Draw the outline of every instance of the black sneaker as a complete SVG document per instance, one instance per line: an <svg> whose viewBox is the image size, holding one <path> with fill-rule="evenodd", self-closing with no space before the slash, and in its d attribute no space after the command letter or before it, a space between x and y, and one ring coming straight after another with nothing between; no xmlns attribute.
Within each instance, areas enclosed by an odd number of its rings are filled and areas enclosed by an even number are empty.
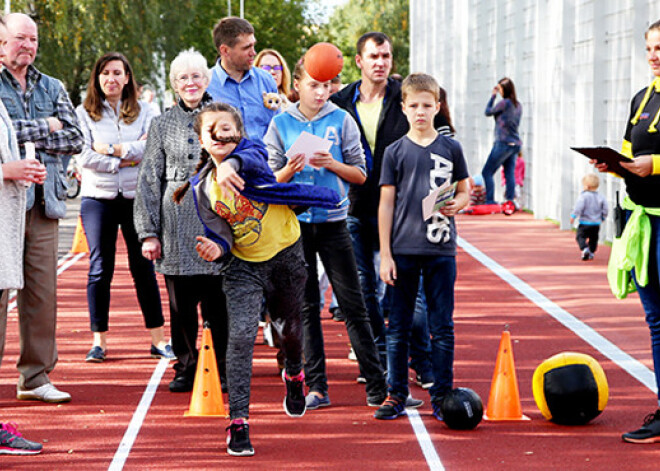
<svg viewBox="0 0 660 471"><path fill-rule="evenodd" d="M589 260L590 252L589 248L585 248L582 252L582 254L581 258L583 261L587 261Z"/></svg>
<svg viewBox="0 0 660 471"><path fill-rule="evenodd" d="M434 384L434 380L431 375L425 374L421 374L417 373L415 383L423 389L427 389L431 388Z"/></svg>
<svg viewBox="0 0 660 471"><path fill-rule="evenodd" d="M293 377L289 377L284 370L282 376L286 386L287 393L284 400L284 409L287 415L291 417L301 417L305 414L306 408L306 400L304 392L304 374L302 371L297 375Z"/></svg>
<svg viewBox="0 0 660 471"><path fill-rule="evenodd" d="M653 443L660 442L660 408L653 413L646 416L642 427L637 430L623 434L622 437L623 441L631 443Z"/></svg>
<svg viewBox="0 0 660 471"><path fill-rule="evenodd" d="M43 448L41 444L24 439L20 433L17 430L14 424L9 423L0 424L0 454L27 455L39 454Z"/></svg>
<svg viewBox="0 0 660 471"><path fill-rule="evenodd" d="M188 377L183 375L177 375L169 384L169 390L172 392L188 392L192 391L194 383L194 379Z"/></svg>
<svg viewBox="0 0 660 471"><path fill-rule="evenodd" d="M441 398L442 399L432 401L433 415L437 420L442 421L443 421L443 416L442 405L443 399Z"/></svg>
<svg viewBox="0 0 660 471"><path fill-rule="evenodd" d="M226 428L227 432L227 453L233 456L250 456L254 455L254 450L250 442L249 435L249 426L246 420L238 419L232 421L229 427Z"/></svg>
<svg viewBox="0 0 660 471"><path fill-rule="evenodd" d="M407 414L405 408L405 400L399 398L395 396L388 396L387 398L380 407L375 413L374 416L376 419L387 420L391 420L395 419L400 416Z"/></svg>
<svg viewBox="0 0 660 471"><path fill-rule="evenodd" d="M329 309L329 310L332 315L332 320L336 322L344 322L346 319L339 307L334 307Z"/></svg>

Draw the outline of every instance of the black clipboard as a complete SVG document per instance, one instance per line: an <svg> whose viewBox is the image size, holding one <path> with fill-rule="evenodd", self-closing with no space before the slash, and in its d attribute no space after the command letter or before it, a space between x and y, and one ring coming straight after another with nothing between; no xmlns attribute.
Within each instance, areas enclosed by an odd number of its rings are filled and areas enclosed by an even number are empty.
<svg viewBox="0 0 660 471"><path fill-rule="evenodd" d="M600 162L607 163L609 171L613 172L623 177L631 173L620 165L621 162L630 162L634 161L613 149L605 146L597 146L595 147L571 147L571 149L585 156L590 159L594 159Z"/></svg>

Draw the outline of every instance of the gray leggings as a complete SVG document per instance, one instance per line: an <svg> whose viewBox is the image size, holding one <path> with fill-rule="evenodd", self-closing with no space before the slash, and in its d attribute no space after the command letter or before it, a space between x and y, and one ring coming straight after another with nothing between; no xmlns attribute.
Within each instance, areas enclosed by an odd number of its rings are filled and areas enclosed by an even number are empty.
<svg viewBox="0 0 660 471"><path fill-rule="evenodd" d="M231 419L248 418L253 353L264 297L272 320L281 336L282 347L285 354L285 367L287 375L296 376L302 369L302 334L301 311L304 290L307 274L300 239L295 244L281 251L273 258L264 262L248 262L235 257L229 262L223 285L226 297L229 325L229 338L227 350L227 380L230 414Z"/></svg>

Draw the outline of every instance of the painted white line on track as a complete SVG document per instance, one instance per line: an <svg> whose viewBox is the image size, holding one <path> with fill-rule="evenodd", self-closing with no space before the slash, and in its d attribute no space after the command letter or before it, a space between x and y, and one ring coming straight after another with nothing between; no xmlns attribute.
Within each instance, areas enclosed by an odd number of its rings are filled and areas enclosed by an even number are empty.
<svg viewBox="0 0 660 471"><path fill-rule="evenodd" d="M123 437L111 463L108 469L110 471L118 471L122 470L131 450L135 440L140 430L145 417L149 410L152 401L163 375L169 364L169 359L161 358L156 367L137 407L134 413L131 421Z"/></svg>
<svg viewBox="0 0 660 471"><path fill-rule="evenodd" d="M485 266L540 308L573 332L653 392L657 393L654 372L640 362L629 355L586 324L553 302L462 238L458 237L458 244L463 250Z"/></svg>
<svg viewBox="0 0 660 471"><path fill-rule="evenodd" d="M410 422L414 431L418 442L421 448L430 470L435 471L444 471L445 469L438 455L426 428L417 410L412 408L407 408L406 410L409 422Z"/></svg>

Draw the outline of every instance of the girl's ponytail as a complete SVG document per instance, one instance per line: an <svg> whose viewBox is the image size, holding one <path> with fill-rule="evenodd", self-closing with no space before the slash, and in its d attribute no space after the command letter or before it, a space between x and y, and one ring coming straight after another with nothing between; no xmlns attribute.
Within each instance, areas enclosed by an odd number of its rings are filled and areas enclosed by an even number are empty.
<svg viewBox="0 0 660 471"><path fill-rule="evenodd" d="M173 192L172 198L175 203L180 204L181 201L190 187L190 182L188 181ZM200 158L194 172L193 176L198 174L201 169L205 166L208 161L210 157L209 153L204 149L202 148Z"/></svg>

